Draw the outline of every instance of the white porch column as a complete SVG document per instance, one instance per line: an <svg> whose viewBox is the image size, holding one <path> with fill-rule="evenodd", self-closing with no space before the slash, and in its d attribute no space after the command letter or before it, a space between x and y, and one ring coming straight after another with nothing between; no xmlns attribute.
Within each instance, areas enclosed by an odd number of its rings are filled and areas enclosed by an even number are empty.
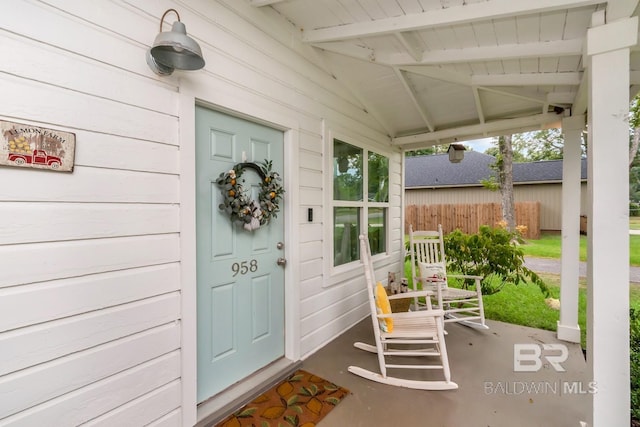
<svg viewBox="0 0 640 427"><path fill-rule="evenodd" d="M590 200L588 216L588 264L587 359L588 367L598 391L591 395L593 408L588 421L591 427L623 426L629 424L630 384L629 343L629 259L628 204L629 79L630 47L636 44L638 24L636 16L589 29L587 35L587 62L589 67L588 140L588 185Z"/></svg>
<svg viewBox="0 0 640 427"><path fill-rule="evenodd" d="M585 115L578 115L563 119L562 128L564 135L562 197L562 253L560 303L560 319L557 326L557 335L559 339L571 342L579 343L581 338L578 322L579 259L581 182L581 138L585 125Z"/></svg>

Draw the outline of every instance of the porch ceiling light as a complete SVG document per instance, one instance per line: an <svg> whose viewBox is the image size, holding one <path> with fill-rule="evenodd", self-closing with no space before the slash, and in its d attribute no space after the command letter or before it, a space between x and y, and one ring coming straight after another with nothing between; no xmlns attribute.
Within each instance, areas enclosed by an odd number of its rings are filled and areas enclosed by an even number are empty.
<svg viewBox="0 0 640 427"><path fill-rule="evenodd" d="M174 69L185 70L197 70L203 68L205 64L201 49L197 42L191 38L186 33L186 26L180 21L180 17L178 13L175 9L168 9L162 16L160 23L160 33L156 36L151 49L147 51L146 60L150 68L157 74L161 76L171 75ZM173 23L171 31L162 32L162 27L164 19L169 12L174 12L179 20Z"/></svg>
<svg viewBox="0 0 640 427"><path fill-rule="evenodd" d="M465 148L463 144L455 143L451 143L447 151L449 156L449 159L451 163L458 163L462 161L464 157L464 154Z"/></svg>

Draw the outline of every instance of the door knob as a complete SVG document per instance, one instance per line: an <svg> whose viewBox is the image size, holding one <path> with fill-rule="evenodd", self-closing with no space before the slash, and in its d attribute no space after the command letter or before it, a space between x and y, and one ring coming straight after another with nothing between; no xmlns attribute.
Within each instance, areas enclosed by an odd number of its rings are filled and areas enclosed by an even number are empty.
<svg viewBox="0 0 640 427"><path fill-rule="evenodd" d="M279 257L276 262L278 263L276 264L283 267L286 266L287 260L285 258L281 257Z"/></svg>
<svg viewBox="0 0 640 427"><path fill-rule="evenodd" d="M276 245L277 249L281 249L280 250L284 248L284 243L282 242L278 242Z"/></svg>

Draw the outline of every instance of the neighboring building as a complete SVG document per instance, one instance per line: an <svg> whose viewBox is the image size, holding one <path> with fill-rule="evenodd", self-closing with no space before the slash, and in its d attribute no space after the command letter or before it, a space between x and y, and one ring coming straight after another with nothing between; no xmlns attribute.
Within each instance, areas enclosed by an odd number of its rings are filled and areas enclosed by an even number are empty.
<svg viewBox="0 0 640 427"><path fill-rule="evenodd" d="M493 156L473 151L467 151L463 160L459 163L451 163L447 154L405 157L405 206L416 205L476 203L500 203L500 191L490 191L480 183L496 173L490 167L495 160ZM513 164L514 197L516 202L527 201L540 201L540 230L561 231L562 199L562 160L541 161ZM587 161L583 158L581 173L582 182L580 215L585 215L587 208Z"/></svg>

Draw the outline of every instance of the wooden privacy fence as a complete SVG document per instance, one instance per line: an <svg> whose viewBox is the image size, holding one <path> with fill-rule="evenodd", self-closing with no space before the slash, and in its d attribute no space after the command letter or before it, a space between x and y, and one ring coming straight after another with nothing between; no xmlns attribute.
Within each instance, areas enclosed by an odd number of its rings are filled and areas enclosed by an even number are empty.
<svg viewBox="0 0 640 427"><path fill-rule="evenodd" d="M405 235L409 230L409 224L413 225L413 230L437 230L438 223L442 225L444 234L459 229L467 234L476 233L481 225L496 226L502 219L501 205L497 203L484 203L482 204L448 204L426 205L408 205L405 210ZM526 231L523 232L523 237L530 239L540 239L540 202L517 202L515 206L517 226L526 226Z"/></svg>

